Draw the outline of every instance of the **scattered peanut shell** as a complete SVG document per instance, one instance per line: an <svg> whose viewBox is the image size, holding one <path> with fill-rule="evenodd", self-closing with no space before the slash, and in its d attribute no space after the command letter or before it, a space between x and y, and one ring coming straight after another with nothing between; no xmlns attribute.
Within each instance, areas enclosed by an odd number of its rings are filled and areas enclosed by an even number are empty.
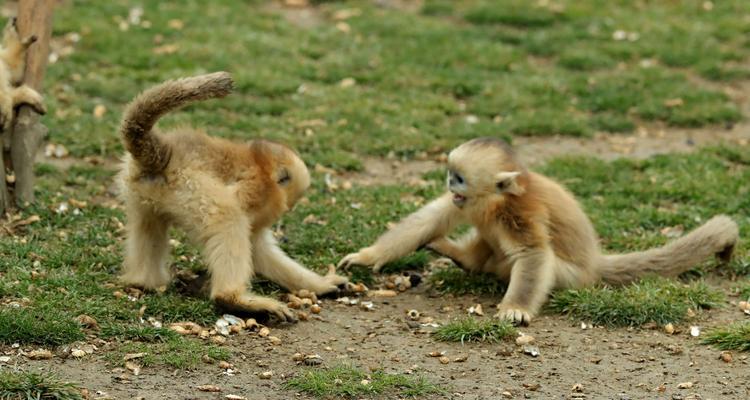
<svg viewBox="0 0 750 400"><path fill-rule="evenodd" d="M468 360L468 356L466 355L462 355L455 358L454 358L453 362L464 362Z"/></svg>
<svg viewBox="0 0 750 400"><path fill-rule="evenodd" d="M729 363L733 361L732 353L728 351L722 351L719 358L726 363Z"/></svg>
<svg viewBox="0 0 750 400"><path fill-rule="evenodd" d="M130 353L126 354L123 358L124 361L127 361L135 359L141 358L147 355L147 353L143 352L139 352L141 353Z"/></svg>
<svg viewBox="0 0 750 400"><path fill-rule="evenodd" d="M218 365L220 369L229 369L233 367L231 363L224 361L220 361Z"/></svg>
<svg viewBox="0 0 750 400"><path fill-rule="evenodd" d="M362 283L358 283L350 286L351 290L356 293L360 293L367 292L368 290L368 288Z"/></svg>
<svg viewBox="0 0 750 400"><path fill-rule="evenodd" d="M313 304L310 309L310 311L314 314L318 314L321 312L321 308L319 305L315 304Z"/></svg>
<svg viewBox="0 0 750 400"><path fill-rule="evenodd" d="M292 356L292 360L296 362L300 362L304 360L305 359L305 355L301 353L296 353Z"/></svg>
<svg viewBox="0 0 750 400"><path fill-rule="evenodd" d="M50 359L54 356L53 355L50 350L43 349L39 349L30 352L25 355L30 359L35 360L41 360Z"/></svg>
<svg viewBox="0 0 750 400"><path fill-rule="evenodd" d="M373 297L393 297L397 296L397 292L393 290L374 290L368 292L368 296Z"/></svg>
<svg viewBox="0 0 750 400"><path fill-rule="evenodd" d="M132 361L128 361L126 362L125 363L125 367L133 373L133 375L137 376L139 375L141 370L141 366L138 364Z"/></svg>
<svg viewBox="0 0 750 400"><path fill-rule="evenodd" d="M83 314L82 314L75 318L78 322L80 324L85 328L89 329L98 330L99 328L97 321L93 317Z"/></svg>
<svg viewBox="0 0 750 400"><path fill-rule="evenodd" d="M268 336L268 338L272 345L276 346L281 345L282 341L281 339L275 336Z"/></svg>
<svg viewBox="0 0 750 400"><path fill-rule="evenodd" d="M427 354L429 355L427 356L432 357L440 357L444 355L445 353L446 352L437 351L433 351Z"/></svg>
<svg viewBox="0 0 750 400"><path fill-rule="evenodd" d="M210 337L210 340L212 343L220 345L225 343L226 342L226 338L224 336L220 336L216 335Z"/></svg>
<svg viewBox="0 0 750 400"><path fill-rule="evenodd" d="M689 389L693 387L693 382L682 382L684 383L680 383L676 386L680 389Z"/></svg>
<svg viewBox="0 0 750 400"><path fill-rule="evenodd" d="M535 340L534 336L521 334L519 337L517 337L515 341L517 345L528 345L534 342Z"/></svg>
<svg viewBox="0 0 750 400"><path fill-rule="evenodd" d="M273 371L264 371L259 374L259 378L262 379L270 379L273 377L274 373Z"/></svg>
<svg viewBox="0 0 750 400"><path fill-rule="evenodd" d="M222 392L221 388L215 385L201 385L196 387L197 390L204 392Z"/></svg>
<svg viewBox="0 0 750 400"><path fill-rule="evenodd" d="M446 356L441 356L439 359L440 363L443 364L448 364L450 363L450 359Z"/></svg>
<svg viewBox="0 0 750 400"><path fill-rule="evenodd" d="M75 358L81 358L85 356L86 356L86 352L84 350L78 349L72 349L70 353L71 356Z"/></svg>
<svg viewBox="0 0 750 400"><path fill-rule="evenodd" d="M314 294L314 293L306 289L301 289L297 292L297 296L300 298L308 298L308 299L315 295Z"/></svg>
<svg viewBox="0 0 750 400"><path fill-rule="evenodd" d="M471 307L467 310L470 315L475 315L482 316L484 315L482 306L481 304L477 304Z"/></svg>
<svg viewBox="0 0 750 400"><path fill-rule="evenodd" d="M675 331L674 325L671 323L669 323L665 325L664 328L665 333L672 335Z"/></svg>
<svg viewBox="0 0 750 400"><path fill-rule="evenodd" d="M414 309L412 309L407 311L407 316L410 320L415 321L420 319L421 314L418 310Z"/></svg>
<svg viewBox="0 0 750 400"><path fill-rule="evenodd" d="M309 316L306 312L302 311L298 311L297 314L298 319L301 321L307 321L309 320Z"/></svg>
<svg viewBox="0 0 750 400"><path fill-rule="evenodd" d="M259 325L255 319L254 318L250 318L246 320L245 324L245 328L248 329L254 329L258 327Z"/></svg>
<svg viewBox="0 0 750 400"><path fill-rule="evenodd" d="M270 333L270 329L266 327L263 327L259 330L258 335L262 337L267 337Z"/></svg>
<svg viewBox="0 0 750 400"><path fill-rule="evenodd" d="M320 365L323 363L323 359L317 354L314 354L305 356L303 361L305 365L311 366L315 366Z"/></svg>

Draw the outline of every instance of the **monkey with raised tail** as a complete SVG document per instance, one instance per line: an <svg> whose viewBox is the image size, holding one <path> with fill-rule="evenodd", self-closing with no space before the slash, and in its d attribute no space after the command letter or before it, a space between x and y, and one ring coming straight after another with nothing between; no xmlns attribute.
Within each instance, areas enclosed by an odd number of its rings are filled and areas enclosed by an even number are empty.
<svg viewBox="0 0 750 400"><path fill-rule="evenodd" d="M22 39L19 35L16 23L16 18L10 18L3 31L2 45L0 47L0 128L4 131L8 131L12 125L15 108L22 104L27 104L36 112L40 114L46 114L46 109L43 103L43 97L37 91L22 83L24 71L26 64L26 56L28 48L37 41L37 36L31 35Z"/></svg>
<svg viewBox="0 0 750 400"><path fill-rule="evenodd" d="M496 317L510 320L517 324L528 324L541 308L554 288L577 288L603 281L610 284L625 284L647 274L674 276L686 271L715 254L725 261L729 259L738 240L738 226L729 217L721 215L714 217L690 233L661 247L645 251L618 255L602 255L597 235L592 224L572 194L551 179L525 169L506 142L493 138L478 138L465 143L450 152L448 159L448 192L407 217L381 236L374 244L344 257L338 266L360 265L373 266L376 273L384 265L424 246L451 259L466 270L492 273L508 284L507 292L498 306ZM445 236L460 223L469 223L473 228L456 241Z"/></svg>
<svg viewBox="0 0 750 400"><path fill-rule="evenodd" d="M292 322L297 318L285 305L274 299L253 294L247 290L249 281L256 272L290 290L308 289L319 295L335 292L348 285L348 279L335 273L335 268L323 277L305 268L289 257L279 248L269 227L297 202L310 183L309 173L304 163L292 149L274 142L258 139L243 143L212 137L195 130L184 128L164 133L154 132L153 126L161 116L189 102L224 97L232 91L233 82L229 73L219 72L166 82L141 93L131 102L125 111L120 130L127 150L118 178L121 196L125 204L127 221L125 255L121 280L127 284L150 289L164 286L170 282L168 232L170 226L179 226L201 246L210 276L210 297L220 305L231 310L268 313L283 321Z"/></svg>

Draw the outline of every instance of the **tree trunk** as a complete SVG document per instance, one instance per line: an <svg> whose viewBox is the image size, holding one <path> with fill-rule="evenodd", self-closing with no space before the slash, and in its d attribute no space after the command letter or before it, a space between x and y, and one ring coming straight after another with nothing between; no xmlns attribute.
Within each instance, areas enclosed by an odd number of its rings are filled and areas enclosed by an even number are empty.
<svg viewBox="0 0 750 400"><path fill-rule="evenodd" d="M15 181L11 198L7 190L0 194L6 196L0 204L7 207L13 205L21 207L34 200L34 158L48 129L41 124L39 115L32 110L30 106L23 105L18 110L10 138L10 165L15 177ZM41 93L42 84L49 54L54 0L20 0L18 5L17 26L21 37L26 37L32 34L37 35L38 40L28 48L24 78L24 83ZM4 135L7 141L8 136Z"/></svg>

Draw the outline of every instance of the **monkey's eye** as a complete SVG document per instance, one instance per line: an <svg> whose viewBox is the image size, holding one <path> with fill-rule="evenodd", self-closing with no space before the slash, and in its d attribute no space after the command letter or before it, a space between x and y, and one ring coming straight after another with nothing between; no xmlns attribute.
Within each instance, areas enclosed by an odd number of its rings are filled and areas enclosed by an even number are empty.
<svg viewBox="0 0 750 400"><path fill-rule="evenodd" d="M496 186L498 190L502 191L508 188L510 181L511 180L502 180L504 181L497 182Z"/></svg>
<svg viewBox="0 0 750 400"><path fill-rule="evenodd" d="M285 185L291 181L291 177L288 172L287 170L282 170L277 181L278 185Z"/></svg>

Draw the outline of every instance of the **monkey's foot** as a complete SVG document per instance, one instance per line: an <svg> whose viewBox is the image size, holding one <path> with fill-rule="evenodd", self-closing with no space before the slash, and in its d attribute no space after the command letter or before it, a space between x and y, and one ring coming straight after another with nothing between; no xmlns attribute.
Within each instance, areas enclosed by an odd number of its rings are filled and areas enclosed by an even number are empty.
<svg viewBox="0 0 750 400"><path fill-rule="evenodd" d="M735 246L734 242L733 244L729 245L719 252L716 255L722 263L727 263L731 261L734 252Z"/></svg>
<svg viewBox="0 0 750 400"><path fill-rule="evenodd" d="M528 326L531 321L531 314L527 311L519 307L514 306L510 305L505 305L501 304L497 306L498 312L494 316L494 318L507 320L511 322L515 325Z"/></svg>
<svg viewBox="0 0 750 400"><path fill-rule="evenodd" d="M295 315L287 306L276 300L266 297L246 293L241 295L216 296L214 300L218 306L230 312L245 313L263 313L276 318L281 322L296 323L297 319Z"/></svg>
<svg viewBox="0 0 750 400"><path fill-rule="evenodd" d="M350 253L341 260L338 265L339 268L347 269L352 266L357 265L368 266L372 266L374 272L378 273L385 263L378 259L378 253L371 247L366 247L355 253Z"/></svg>

